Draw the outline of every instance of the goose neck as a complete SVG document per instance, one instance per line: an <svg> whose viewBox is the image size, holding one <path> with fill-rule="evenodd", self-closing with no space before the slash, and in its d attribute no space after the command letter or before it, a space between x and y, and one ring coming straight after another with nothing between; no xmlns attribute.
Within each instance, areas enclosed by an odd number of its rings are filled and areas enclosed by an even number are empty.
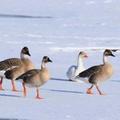
<svg viewBox="0 0 120 120"><path fill-rule="evenodd" d="M80 57L78 57L77 67L78 66L79 67L83 67L83 59Z"/></svg>
<svg viewBox="0 0 120 120"><path fill-rule="evenodd" d="M22 53L21 52L20 58L23 59L29 59L29 56Z"/></svg>
<svg viewBox="0 0 120 120"><path fill-rule="evenodd" d="M103 58L103 62L104 64L108 62L108 57L104 55Z"/></svg>
<svg viewBox="0 0 120 120"><path fill-rule="evenodd" d="M42 61L41 68L46 68L46 64L43 62Z"/></svg>

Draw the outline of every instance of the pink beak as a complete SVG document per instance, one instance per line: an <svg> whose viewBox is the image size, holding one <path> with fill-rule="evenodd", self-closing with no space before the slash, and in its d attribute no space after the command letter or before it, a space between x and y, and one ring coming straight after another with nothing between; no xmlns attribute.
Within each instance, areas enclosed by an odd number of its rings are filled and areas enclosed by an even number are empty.
<svg viewBox="0 0 120 120"><path fill-rule="evenodd" d="M86 55L84 55L85 58L89 58L88 57L87 53Z"/></svg>

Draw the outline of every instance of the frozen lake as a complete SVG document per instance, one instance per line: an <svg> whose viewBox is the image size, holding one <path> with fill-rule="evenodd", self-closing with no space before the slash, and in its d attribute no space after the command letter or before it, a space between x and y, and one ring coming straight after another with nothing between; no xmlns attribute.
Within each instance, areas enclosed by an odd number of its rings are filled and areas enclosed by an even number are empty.
<svg viewBox="0 0 120 120"><path fill-rule="evenodd" d="M0 60L12 57L19 57L19 54L22 47L25 46L29 47L31 55L31 58L37 68L40 68L41 60L44 55L48 55L53 61L53 63L48 65L51 75L51 77L55 80L51 80L43 86L41 88L41 94L45 99L39 101L34 99L35 93L34 89L28 89L28 94L27 98L23 98L21 92L15 93L10 91L11 87L10 85L10 81L4 80L4 84L5 91L0 91L0 119L3 120L15 120L75 120L119 120L120 116L119 112L120 110L120 91L119 93L120 85L120 70L119 66L120 62L120 53L119 51L115 53L116 57L114 58L110 58L110 61L113 65L114 69L114 73L111 79L100 87L106 93L109 95L103 96L99 96L94 89L95 95L91 96L86 94L86 89L90 86L87 84L79 84L66 81L66 72L69 66L76 64L77 54L78 56L79 51L83 50L87 52L89 57L84 62L86 68L95 65L102 63L102 56L103 48L120 48L120 1L116 0L55 0L23 0L19 1L11 0L5 0L0 2ZM21 91L21 84L17 82L17 88Z"/></svg>

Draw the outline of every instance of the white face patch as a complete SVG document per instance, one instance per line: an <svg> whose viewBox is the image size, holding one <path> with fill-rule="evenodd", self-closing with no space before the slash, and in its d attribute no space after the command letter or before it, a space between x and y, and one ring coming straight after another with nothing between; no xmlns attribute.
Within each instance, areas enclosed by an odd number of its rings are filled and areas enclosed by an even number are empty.
<svg viewBox="0 0 120 120"><path fill-rule="evenodd" d="M22 59L29 59L30 57L30 56L22 53L21 56Z"/></svg>

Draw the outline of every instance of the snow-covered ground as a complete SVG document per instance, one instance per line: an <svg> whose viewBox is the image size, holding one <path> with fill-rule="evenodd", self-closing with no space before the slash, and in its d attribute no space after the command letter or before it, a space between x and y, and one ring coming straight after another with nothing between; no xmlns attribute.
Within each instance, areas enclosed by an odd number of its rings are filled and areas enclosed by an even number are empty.
<svg viewBox="0 0 120 120"><path fill-rule="evenodd" d="M119 66L120 62L120 55L119 51L115 53L117 57L113 58L110 58L110 62L112 63L114 68L114 72L113 77L101 86L101 90L108 94L104 96L99 96L94 89L95 95L87 95L86 90L90 85L85 83L79 84L67 81L66 74L67 68L71 65L76 64L76 59L78 54L80 50L84 50L89 54L89 58L85 60L85 67L87 68L93 65L102 63L102 56L103 48L120 48L120 7L120 0L43 0L0 0L0 60L12 57L19 57L19 52L23 46L28 46L31 54L32 60L37 68L40 68L41 60L44 55L48 55L54 62L48 65L51 75L52 79L47 83L41 87L41 95L45 98L42 100L38 100L34 99L35 95L35 89L28 89L28 95L26 98L22 97L21 85L18 81L17 86L20 91L17 93L11 92L11 86L10 81L4 79L4 85L5 91L0 91L0 119L3 120L69 120L120 120L120 101L119 103L120 95L120 70Z"/></svg>

